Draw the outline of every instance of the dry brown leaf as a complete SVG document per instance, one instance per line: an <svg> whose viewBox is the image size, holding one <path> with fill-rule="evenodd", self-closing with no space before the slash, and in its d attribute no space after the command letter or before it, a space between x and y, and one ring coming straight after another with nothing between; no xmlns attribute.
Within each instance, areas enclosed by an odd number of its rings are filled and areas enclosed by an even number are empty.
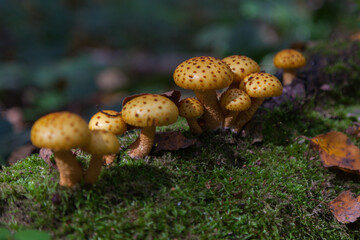
<svg viewBox="0 0 360 240"><path fill-rule="evenodd" d="M344 192L343 192L336 198L329 203L329 208L330 206L331 211L338 221L342 223L350 223L355 222L360 215L360 203L358 200L359 196L358 198L354 198L352 193L350 191L346 191Z"/></svg>
<svg viewBox="0 0 360 240"><path fill-rule="evenodd" d="M181 96L181 95L180 91L174 90L159 94L160 95L168 98L172 101L177 105L178 105L179 100ZM124 99L122 103L122 106L124 106L127 102L136 97L137 97L149 94L150 93L142 93L140 94L132 95L125 98Z"/></svg>
<svg viewBox="0 0 360 240"><path fill-rule="evenodd" d="M353 173L360 174L360 151L358 147L352 144L349 138L344 134L340 132L334 131L325 134L319 135L311 139L310 138L312 147L318 150L320 154L320 158L322 162L324 167L336 167L344 171Z"/></svg>
<svg viewBox="0 0 360 240"><path fill-rule="evenodd" d="M176 131L174 132L162 132L156 133L155 138L155 152L163 150L177 150L181 149L186 148L195 144L198 141L195 139L191 139L184 137L180 131Z"/></svg>
<svg viewBox="0 0 360 240"><path fill-rule="evenodd" d="M53 153L51 149L45 148L41 148L39 154L39 155L51 168L56 169L57 169L56 163L55 165L51 160L51 157Z"/></svg>
<svg viewBox="0 0 360 240"><path fill-rule="evenodd" d="M32 154L33 153L37 152L38 148L37 148L31 144L26 144L14 150L11 154L7 160L7 162L9 165L13 165L20 160Z"/></svg>
<svg viewBox="0 0 360 240"><path fill-rule="evenodd" d="M358 122L354 123L353 125L346 129L346 133L357 138L360 138L360 123Z"/></svg>

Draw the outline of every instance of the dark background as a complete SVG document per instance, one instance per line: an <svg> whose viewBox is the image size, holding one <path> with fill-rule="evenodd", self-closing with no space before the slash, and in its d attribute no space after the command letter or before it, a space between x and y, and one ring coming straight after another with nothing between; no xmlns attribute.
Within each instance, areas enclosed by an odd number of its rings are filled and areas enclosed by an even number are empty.
<svg viewBox="0 0 360 240"><path fill-rule="evenodd" d="M350 35L360 30L360 12L359 1L319 0L254 0L250 1L240 0L193 0L189 1L161 0L61 0L57 1L41 0L0 0L0 108L1 112L0 127L0 164L5 162L10 153L29 141L29 130L34 120L43 115L53 111L66 110L78 113L88 120L95 111L98 103L102 109L121 110L121 102L124 97L132 94L144 92L159 93L176 88L172 79L172 72L179 63L188 58L200 55L209 55L221 58L233 54L247 55L260 63L261 68L271 73L276 71L272 65L272 57L276 51L299 42L330 41Z"/></svg>

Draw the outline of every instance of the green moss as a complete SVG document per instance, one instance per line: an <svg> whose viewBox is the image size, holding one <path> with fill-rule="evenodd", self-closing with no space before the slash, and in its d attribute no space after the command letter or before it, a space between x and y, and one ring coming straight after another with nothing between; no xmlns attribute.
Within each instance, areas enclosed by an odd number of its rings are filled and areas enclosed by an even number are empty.
<svg viewBox="0 0 360 240"><path fill-rule="evenodd" d="M331 214L326 204L346 188L360 194L360 187L357 179L336 173L323 168L316 152L310 151L307 143L293 140L299 135L313 136L332 129L343 130L349 125L351 120L347 115L355 106L342 107L327 109L334 117L325 117L322 113L311 111L296 113L289 103L269 112L262 118L264 141L256 144L251 144L251 137L243 138L224 132L216 133L210 132L199 137L199 142L196 146L174 152L158 152L143 160L132 161L126 156L125 152L121 152L114 166L103 169L98 183L90 188L81 187L72 191L58 187L58 173L50 168L35 154L10 167L4 167L0 174L1 215L0 220L4 225L12 230L19 230L28 227L50 232L54 238L81 239L145 239L149 238L162 239L218 239L222 238L261 239L352 239L360 233L358 229L345 226L337 222ZM165 131L180 129L190 136L184 120L180 119L174 126L158 129ZM121 138L123 145L127 145L137 137L137 131L133 131ZM79 160L87 167L89 155L81 155Z"/></svg>

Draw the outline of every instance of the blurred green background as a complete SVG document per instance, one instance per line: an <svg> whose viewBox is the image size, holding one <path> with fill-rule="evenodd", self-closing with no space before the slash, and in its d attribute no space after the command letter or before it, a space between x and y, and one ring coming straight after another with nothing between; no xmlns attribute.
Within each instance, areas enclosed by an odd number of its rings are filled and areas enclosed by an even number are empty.
<svg viewBox="0 0 360 240"><path fill-rule="evenodd" d="M121 110L121 100L127 95L144 92L158 93L176 88L173 83L172 72L179 63L188 58L200 55L210 55L221 58L233 54L247 55L260 63L263 68L270 72L275 71L272 66L272 56L278 50L297 42L318 41L330 41L357 32L360 28L360 1L316 0L237 0L191 0L186 1L164 0L92 0L61 0L57 1L41 0L0 0L0 108L1 112L0 131L0 163L4 161L15 149L29 142L29 128L38 117L52 111L67 110L78 113L88 119L96 112L96 103L103 109Z"/></svg>

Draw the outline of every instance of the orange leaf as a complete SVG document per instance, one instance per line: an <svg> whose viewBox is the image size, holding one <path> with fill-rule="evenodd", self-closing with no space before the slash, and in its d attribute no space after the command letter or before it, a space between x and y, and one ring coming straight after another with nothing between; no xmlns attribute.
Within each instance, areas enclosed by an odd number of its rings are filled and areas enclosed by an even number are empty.
<svg viewBox="0 0 360 240"><path fill-rule="evenodd" d="M336 167L344 171L353 173L360 174L360 152L359 148L352 144L349 138L344 134L340 132L334 131L325 134L319 135L311 139L311 143L314 148L318 150L320 154L320 158L322 162L324 167Z"/></svg>
<svg viewBox="0 0 360 240"><path fill-rule="evenodd" d="M329 206L331 211L339 222L344 223L350 223L355 222L360 215L360 203L357 198L355 198L351 195L353 195L350 191L346 191L344 192L343 192L336 198L329 203Z"/></svg>

